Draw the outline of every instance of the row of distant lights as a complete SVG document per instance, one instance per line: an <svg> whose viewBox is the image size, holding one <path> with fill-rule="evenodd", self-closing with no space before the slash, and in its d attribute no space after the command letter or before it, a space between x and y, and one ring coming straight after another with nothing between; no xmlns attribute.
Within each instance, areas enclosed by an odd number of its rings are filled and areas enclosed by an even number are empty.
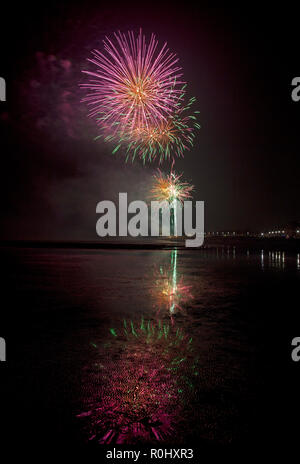
<svg viewBox="0 0 300 464"><path fill-rule="evenodd" d="M205 235L221 235L225 236L236 235L236 232L204 232ZM276 234L285 234L285 230L275 230L277 231L261 232L261 236ZM295 231L297 232L295 233L300 234L300 230L299 229ZM250 235L250 233L246 231L246 235ZM255 235L255 234L256 233L252 234Z"/></svg>
<svg viewBox="0 0 300 464"><path fill-rule="evenodd" d="M222 236L226 235L224 236L229 235L227 236L231 235L235 235L237 233L235 232L206 232L203 234L208 235L224 235ZM247 232L247 235L249 235L249 232Z"/></svg>
<svg viewBox="0 0 300 464"><path fill-rule="evenodd" d="M276 231L271 231L267 233L263 233L262 231L261 236L275 234L283 234L285 233L284 229L283 231L278 230ZM297 232L298 234L298 229Z"/></svg>
<svg viewBox="0 0 300 464"><path fill-rule="evenodd" d="M276 231L271 231L267 233L263 233L262 231L261 236L275 234L285 234L285 233L284 229L283 231L278 230ZM300 234L300 230L299 229L295 231L297 232L295 233Z"/></svg>
<svg viewBox="0 0 300 464"><path fill-rule="evenodd" d="M204 232L205 235L218 235L229 236L236 235L236 232L234 231L232 232ZM277 233L277 230L275 233L275 231L273 232L269 232L269 234ZM285 233L285 231L278 231L278 233ZM250 235L250 232L246 232L246 235ZM261 233L261 235L264 235L264 233ZM297 231L297 233L300 232L300 231ZM252 234L255 235L255 234L256 233Z"/></svg>

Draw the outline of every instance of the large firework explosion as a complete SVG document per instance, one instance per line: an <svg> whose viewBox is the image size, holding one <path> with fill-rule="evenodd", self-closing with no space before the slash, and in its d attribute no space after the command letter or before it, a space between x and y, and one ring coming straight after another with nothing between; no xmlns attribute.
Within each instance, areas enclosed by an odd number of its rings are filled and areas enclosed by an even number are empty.
<svg viewBox="0 0 300 464"><path fill-rule="evenodd" d="M158 158L160 163L164 160L174 159L174 156L179 157L183 157L184 151L193 145L195 135L194 130L201 128L197 121L197 115L200 111L195 111L191 112L191 107L195 100L193 96L186 105L179 100L176 105L176 109L173 114L162 120L154 124L142 127L132 128L111 134L106 135L104 139L107 142L114 142L116 145L113 150L113 154L124 147L125 151L126 162L130 159L133 161L138 158L145 162L151 162Z"/></svg>
<svg viewBox="0 0 300 464"><path fill-rule="evenodd" d="M106 37L104 41L105 54L98 50L92 50L93 58L88 60L96 66L95 71L82 71L90 77L88 82L81 85L89 91L84 100L90 108L90 116L96 118L100 128L110 129L110 133L128 131L128 128L134 129L152 126L166 119L175 111L179 96L182 95L182 87L184 83L181 79L181 68L177 65L178 59L174 53L170 53L166 43L159 51L158 42L152 33L149 43L146 42L146 38L141 29L137 37L130 31L127 35L120 32L114 34L114 41Z"/></svg>
<svg viewBox="0 0 300 464"><path fill-rule="evenodd" d="M116 350L112 360L105 361L103 353L99 351L99 362L95 363L94 368L88 367L88 396L85 400L85 411L78 414L78 418L87 418L83 424L89 440L107 444L133 443L144 443L156 441L166 441L178 434L177 428L178 424L185 420L189 421L189 415L187 410L190 396L195 394L194 380L198 375L198 359L195 355L193 347L192 338L186 335L180 328L176 329L161 321L146 320L142 317L141 321L123 320L123 327L110 329L111 340L109 344L110 352ZM94 349L102 348L93 344Z"/></svg>
<svg viewBox="0 0 300 464"><path fill-rule="evenodd" d="M151 199L161 202L162 201L166 201L170 204L178 202L177 201L183 204L185 200L192 198L192 191L194 190L194 186L186 182L181 181L182 174L176 174L172 168L170 174L164 174L159 168L154 176L153 186L151 190Z"/></svg>

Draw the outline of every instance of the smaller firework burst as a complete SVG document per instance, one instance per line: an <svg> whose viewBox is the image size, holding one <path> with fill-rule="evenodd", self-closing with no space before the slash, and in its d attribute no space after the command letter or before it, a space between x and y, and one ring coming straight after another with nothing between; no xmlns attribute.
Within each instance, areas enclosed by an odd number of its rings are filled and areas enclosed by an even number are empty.
<svg viewBox="0 0 300 464"><path fill-rule="evenodd" d="M182 174L176 174L171 167L171 172L168 174L164 174L159 168L157 172L154 176L154 182L153 186L151 190L151 199L161 202L162 201L167 201L169 204L176 203L178 200L182 205L185 200L192 198L192 193L194 189L194 186L186 182L181 181Z"/></svg>
<svg viewBox="0 0 300 464"><path fill-rule="evenodd" d="M197 115L199 111L191 112L191 106L195 101L195 97L191 98L186 105L181 101L185 93L182 93L178 100L174 114L154 124L149 124L145 126L129 127L120 131L111 132L103 138L107 142L114 142L115 146L112 152L114 154L120 149L124 148L127 162L130 158L133 162L137 158L141 159L144 163L154 161L158 159L160 163L164 160L174 159L174 156L179 157L184 157L184 151L193 146L195 135L195 130L201 128L197 121ZM108 131L103 126L104 133Z"/></svg>

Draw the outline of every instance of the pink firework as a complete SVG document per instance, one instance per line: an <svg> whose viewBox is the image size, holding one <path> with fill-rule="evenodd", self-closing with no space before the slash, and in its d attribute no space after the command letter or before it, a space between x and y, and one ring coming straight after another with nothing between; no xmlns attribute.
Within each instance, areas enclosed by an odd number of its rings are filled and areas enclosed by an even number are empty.
<svg viewBox="0 0 300 464"><path fill-rule="evenodd" d="M155 125L166 119L176 110L176 106L183 93L182 87L184 83L181 79L181 68L176 65L178 59L174 53L170 53L166 43L159 50L158 42L153 34L148 44L141 30L136 38L133 32L126 34L119 32L114 34L115 42L106 37L104 45L105 54L97 50L92 50L93 58L88 60L96 66L95 71L82 71L89 76L89 82L80 85L89 92L83 101L87 103L90 109L90 116L96 118L98 125L103 129L112 131L133 130Z"/></svg>

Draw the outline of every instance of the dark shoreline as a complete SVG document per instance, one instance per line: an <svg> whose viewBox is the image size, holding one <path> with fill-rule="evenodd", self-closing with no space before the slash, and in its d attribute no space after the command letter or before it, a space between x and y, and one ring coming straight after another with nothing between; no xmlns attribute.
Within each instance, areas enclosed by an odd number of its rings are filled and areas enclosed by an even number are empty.
<svg viewBox="0 0 300 464"><path fill-rule="evenodd" d="M90 241L37 240L0 240L0 248L6 248L10 247L21 248L78 249L131 249L136 250L140 249L159 250L159 249L166 250L175 248L182 249L189 251L201 251L202 249L235 247L238 250L278 250L300 253L300 239L270 238L242 237L211 237L205 238L204 245L198 248L186 248L184 238L149 238L133 239L127 238L123 240L118 237L114 240Z"/></svg>

